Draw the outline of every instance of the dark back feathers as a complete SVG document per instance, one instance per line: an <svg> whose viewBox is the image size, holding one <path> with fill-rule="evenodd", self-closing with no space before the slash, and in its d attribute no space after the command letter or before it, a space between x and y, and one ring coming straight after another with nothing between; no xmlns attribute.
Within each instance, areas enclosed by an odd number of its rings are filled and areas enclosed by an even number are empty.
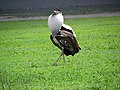
<svg viewBox="0 0 120 90"><path fill-rule="evenodd" d="M55 42L53 39L52 35L50 36L51 40L55 46L56 46L60 49L62 49L63 46L64 48L64 54L68 56L68 55L72 55L73 56L80 51L78 50L81 49L78 44L76 39L71 32L65 31L66 30L61 30L61 32L59 34L54 37L55 39L56 37L56 39L59 43L61 45L59 45L56 43Z"/></svg>

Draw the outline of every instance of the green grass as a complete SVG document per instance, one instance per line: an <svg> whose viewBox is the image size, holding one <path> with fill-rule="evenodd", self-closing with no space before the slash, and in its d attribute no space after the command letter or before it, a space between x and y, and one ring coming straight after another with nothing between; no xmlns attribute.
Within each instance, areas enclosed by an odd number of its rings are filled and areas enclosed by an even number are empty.
<svg viewBox="0 0 120 90"><path fill-rule="evenodd" d="M77 35L77 39L82 49L80 52L73 57L71 56L65 58L67 63L65 66L62 59L59 61L58 66L52 66L53 62L55 62L59 55L61 51L56 47L52 43L49 38L51 33L47 26L47 20L42 20L20 21L16 21L0 22L0 90L51 90L106 90L120 90L120 17L98 17L96 18L92 18L68 19L64 22L68 24L73 28Z"/></svg>

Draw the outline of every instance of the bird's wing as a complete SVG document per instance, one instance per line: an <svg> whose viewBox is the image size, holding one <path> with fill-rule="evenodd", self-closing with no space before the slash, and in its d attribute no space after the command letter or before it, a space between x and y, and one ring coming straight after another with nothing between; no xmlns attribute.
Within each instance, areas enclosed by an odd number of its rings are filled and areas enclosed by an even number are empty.
<svg viewBox="0 0 120 90"><path fill-rule="evenodd" d="M75 38L76 36L76 35L72 28L68 25L64 24L62 24L61 30L64 30L72 33Z"/></svg>
<svg viewBox="0 0 120 90"><path fill-rule="evenodd" d="M64 47L64 51L66 55L74 55L74 54L79 52L79 46L77 42L75 36L74 38L73 34L64 30L62 30L60 34L62 35L56 35L55 37L62 47Z"/></svg>
<svg viewBox="0 0 120 90"><path fill-rule="evenodd" d="M51 35L50 34L50 38L52 42L52 43L60 49L62 49L59 44L59 42L55 40L56 38Z"/></svg>

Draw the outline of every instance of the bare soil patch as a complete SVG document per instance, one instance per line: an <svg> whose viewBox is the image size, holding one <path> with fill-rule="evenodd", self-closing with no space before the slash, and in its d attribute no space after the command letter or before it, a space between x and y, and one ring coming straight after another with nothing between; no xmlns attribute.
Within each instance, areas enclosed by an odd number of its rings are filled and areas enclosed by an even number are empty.
<svg viewBox="0 0 120 90"><path fill-rule="evenodd" d="M120 16L120 12L116 12L112 13L102 13L94 14L90 14L76 15L66 15L63 17L68 18L81 18L94 17L102 17L115 16ZM48 18L48 16L42 16L28 17L22 17L8 16L0 16L0 21L11 21L24 20L43 20Z"/></svg>

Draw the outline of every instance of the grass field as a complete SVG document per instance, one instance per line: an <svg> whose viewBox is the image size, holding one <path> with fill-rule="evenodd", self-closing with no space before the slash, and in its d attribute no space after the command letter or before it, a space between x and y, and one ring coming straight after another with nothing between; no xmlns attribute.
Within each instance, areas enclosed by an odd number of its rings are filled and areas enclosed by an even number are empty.
<svg viewBox="0 0 120 90"><path fill-rule="evenodd" d="M78 42L82 49L80 52L73 57L71 56L65 58L67 63L65 66L62 58L59 62L59 66L52 66L53 62L55 62L59 55L61 51L51 43L49 37L51 33L47 26L47 20L42 20L20 21L16 21L0 22L0 90L119 90L120 88L120 17L98 17L96 18L71 19L68 19L64 22L66 23L72 26L72 27L76 33Z"/></svg>

